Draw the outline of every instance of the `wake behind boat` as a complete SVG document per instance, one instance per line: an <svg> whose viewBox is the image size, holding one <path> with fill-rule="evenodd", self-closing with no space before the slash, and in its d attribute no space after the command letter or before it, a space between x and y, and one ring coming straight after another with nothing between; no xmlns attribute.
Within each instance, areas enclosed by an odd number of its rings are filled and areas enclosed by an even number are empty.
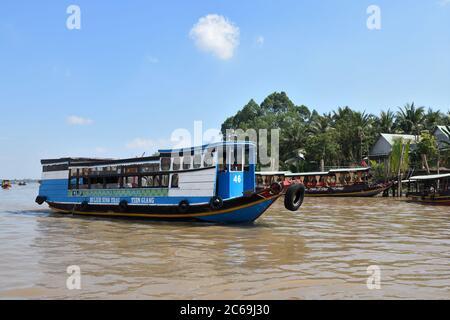
<svg viewBox="0 0 450 320"><path fill-rule="evenodd" d="M159 150L159 156L116 160L112 159L71 158L42 160L43 171L41 184L36 202L40 204L47 202L51 209L63 213L118 217L132 217L171 220L194 220L225 223L244 223L254 221L268 209L281 195L286 193L285 205L290 210L295 211L301 206L305 189L300 185L285 186L277 184L263 190L255 190L255 174L256 146L249 142L227 142L185 149L177 149Z"/></svg>

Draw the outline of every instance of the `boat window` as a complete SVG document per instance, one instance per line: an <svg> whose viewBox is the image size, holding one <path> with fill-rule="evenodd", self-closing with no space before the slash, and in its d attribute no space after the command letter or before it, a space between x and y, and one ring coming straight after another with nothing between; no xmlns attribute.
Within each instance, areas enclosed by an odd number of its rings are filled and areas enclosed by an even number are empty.
<svg viewBox="0 0 450 320"><path fill-rule="evenodd" d="M177 174L173 174L171 178L171 188L178 188L179 179L179 175Z"/></svg>
<svg viewBox="0 0 450 320"><path fill-rule="evenodd" d="M88 189L89 187L89 182L87 176L83 176L79 178L79 184L78 188L81 189Z"/></svg>
<svg viewBox="0 0 450 320"><path fill-rule="evenodd" d="M162 175L161 180L161 187L168 187L169 185L169 175Z"/></svg>
<svg viewBox="0 0 450 320"><path fill-rule="evenodd" d="M161 177L160 175L156 175L155 177L154 175L154 187L160 187L161 185Z"/></svg>
<svg viewBox="0 0 450 320"><path fill-rule="evenodd" d="M191 167L191 156L189 155L185 155L183 158L183 170L189 170Z"/></svg>
<svg viewBox="0 0 450 320"><path fill-rule="evenodd" d="M244 171L249 171L250 169L250 147L249 145L245 145L244 154L244 164L243 162L244 167Z"/></svg>
<svg viewBox="0 0 450 320"><path fill-rule="evenodd" d="M170 158L164 157L166 158L161 158L161 170L164 171L169 171L170 169L171 158Z"/></svg>
<svg viewBox="0 0 450 320"><path fill-rule="evenodd" d="M220 146L218 150L218 155L217 164L219 172L225 172L227 169L227 163L226 158L227 160L227 154L226 149L224 146Z"/></svg>
<svg viewBox="0 0 450 320"><path fill-rule="evenodd" d="M142 187L146 188L153 187L154 185L154 176L143 176L141 179L141 181Z"/></svg>
<svg viewBox="0 0 450 320"><path fill-rule="evenodd" d="M234 145L232 149L231 148L230 162L231 166L230 167L230 171L242 171L243 163L243 159L242 146Z"/></svg>
<svg viewBox="0 0 450 320"><path fill-rule="evenodd" d="M103 189L103 178L99 178L95 177L96 178L91 178L90 185L90 189Z"/></svg>
<svg viewBox="0 0 450 320"><path fill-rule="evenodd" d="M159 163L151 163L153 164L148 164L144 165L141 167L141 171L142 173L155 172L159 171Z"/></svg>
<svg viewBox="0 0 450 320"><path fill-rule="evenodd" d="M125 172L126 174L133 173L138 173L138 167L134 166L132 167L125 167Z"/></svg>
<svg viewBox="0 0 450 320"><path fill-rule="evenodd" d="M139 180L137 176L127 176L129 177L124 177L123 187L126 188L138 188L139 186Z"/></svg>
<svg viewBox="0 0 450 320"><path fill-rule="evenodd" d="M204 155L203 166L206 167L212 167L214 164L214 156L215 148L208 148Z"/></svg>
<svg viewBox="0 0 450 320"><path fill-rule="evenodd" d="M69 189L72 190L77 188L78 176L78 170L76 169L70 169L69 182Z"/></svg>
<svg viewBox="0 0 450 320"><path fill-rule="evenodd" d="M200 168L202 163L202 158L201 154L195 154L193 158L193 168L196 169Z"/></svg>
<svg viewBox="0 0 450 320"><path fill-rule="evenodd" d="M173 170L175 171L180 170L181 166L181 158L177 157L173 158Z"/></svg>
<svg viewBox="0 0 450 320"><path fill-rule="evenodd" d="M120 188L120 177L106 177L105 180L105 185L106 189L115 189Z"/></svg>

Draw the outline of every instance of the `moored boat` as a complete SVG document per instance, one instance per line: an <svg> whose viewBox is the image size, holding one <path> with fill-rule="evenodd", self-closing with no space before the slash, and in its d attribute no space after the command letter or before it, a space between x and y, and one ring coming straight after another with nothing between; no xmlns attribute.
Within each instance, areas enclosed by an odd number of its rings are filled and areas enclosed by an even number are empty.
<svg viewBox="0 0 450 320"><path fill-rule="evenodd" d="M378 195L393 185L390 183L379 183L373 182L369 167L364 167L362 168L352 168L334 169L327 172L292 173L285 174L286 180L290 183L303 183L306 189L305 195L309 197L372 197Z"/></svg>
<svg viewBox="0 0 450 320"><path fill-rule="evenodd" d="M42 204L46 202L53 210L63 213L117 217L131 217L170 220L193 220L224 223L244 223L254 221L262 214L283 194L290 195L285 202L287 209L295 211L300 207L303 200L304 188L298 185L274 187L256 191L255 182L255 166L256 154L255 145L249 142L227 142L191 148L159 150L159 156L116 160L112 159L68 158L42 160L43 172L37 203Z"/></svg>
<svg viewBox="0 0 450 320"><path fill-rule="evenodd" d="M408 183L407 201L417 203L428 205L443 205L447 206L450 205L450 191L449 187L450 179L450 174L438 174L436 175L432 175L414 176L409 178Z"/></svg>
<svg viewBox="0 0 450 320"><path fill-rule="evenodd" d="M7 189L11 188L12 184L11 186L11 181L9 180L2 180L2 184L1 185L2 189Z"/></svg>

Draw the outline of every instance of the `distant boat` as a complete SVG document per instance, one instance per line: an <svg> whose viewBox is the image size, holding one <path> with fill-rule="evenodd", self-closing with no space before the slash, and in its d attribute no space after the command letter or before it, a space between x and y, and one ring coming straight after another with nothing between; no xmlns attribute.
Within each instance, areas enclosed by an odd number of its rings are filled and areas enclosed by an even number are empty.
<svg viewBox="0 0 450 320"><path fill-rule="evenodd" d="M18 186L25 186L28 184L24 181L19 181L18 184Z"/></svg>
<svg viewBox="0 0 450 320"><path fill-rule="evenodd" d="M450 192L449 188L450 180L450 174L438 174L436 175L432 175L414 176L408 179L408 184L407 201L417 203L428 205L439 205L450 206Z"/></svg>
<svg viewBox="0 0 450 320"><path fill-rule="evenodd" d="M376 183L371 181L370 167L364 167L362 168L350 168L334 169L327 172L309 172L301 173L279 172L257 172L257 178L259 188L267 187L267 183L282 181L287 184L303 184L305 187L305 196L310 197L369 197L376 196L392 186L392 183Z"/></svg>
<svg viewBox="0 0 450 320"><path fill-rule="evenodd" d="M11 188L12 184L11 186L11 181L9 180L3 180L2 183L1 187L3 188L1 189L7 189Z"/></svg>
<svg viewBox="0 0 450 320"><path fill-rule="evenodd" d="M305 196L312 197L373 197L383 192L393 185L390 183L377 183L372 181L372 176L370 173L370 167L362 167L360 168L351 168L333 169L327 172L303 173L299 173L287 174L286 177L289 181L296 181L304 184L306 188Z"/></svg>
<svg viewBox="0 0 450 320"><path fill-rule="evenodd" d="M224 142L198 147L178 149L159 150L159 156L124 159L105 159L73 158L51 159L41 161L43 169L42 180L36 200L38 204L46 203L57 212L72 214L117 217L130 217L166 220L190 220L225 223L247 223L256 220L281 196L285 193L285 205L288 210L295 211L302 205L304 189L301 185L287 186L276 184L262 190L255 190L255 172L256 146L249 142Z"/></svg>

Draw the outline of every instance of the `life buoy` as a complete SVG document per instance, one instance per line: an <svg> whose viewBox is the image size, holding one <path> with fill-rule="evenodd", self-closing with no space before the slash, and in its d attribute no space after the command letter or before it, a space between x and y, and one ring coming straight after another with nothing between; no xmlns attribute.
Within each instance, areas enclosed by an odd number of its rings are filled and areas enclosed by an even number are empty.
<svg viewBox="0 0 450 320"><path fill-rule="evenodd" d="M189 202L187 200L183 200L179 202L178 207L178 211L181 213L185 213L189 210L190 206Z"/></svg>
<svg viewBox="0 0 450 320"><path fill-rule="evenodd" d="M36 203L40 205L41 205L48 199L44 196L37 196L35 200Z"/></svg>
<svg viewBox="0 0 450 320"><path fill-rule="evenodd" d="M128 208L128 202L125 200L123 200L119 202L119 208L121 212L126 212Z"/></svg>
<svg viewBox="0 0 450 320"><path fill-rule="evenodd" d="M297 211L301 206L304 200L305 188L303 185L299 184L294 184L289 187L286 192L284 202L285 208L291 211Z"/></svg>
<svg viewBox="0 0 450 320"><path fill-rule="evenodd" d="M270 185L270 192L275 195L280 193L281 192L283 188L279 182L275 182Z"/></svg>
<svg viewBox="0 0 450 320"><path fill-rule="evenodd" d="M86 211L88 209L89 205L88 201L83 201L80 206L81 211Z"/></svg>
<svg viewBox="0 0 450 320"><path fill-rule="evenodd" d="M213 196L210 201L210 205L211 209L215 210L220 209L223 205L223 199L219 196Z"/></svg>

